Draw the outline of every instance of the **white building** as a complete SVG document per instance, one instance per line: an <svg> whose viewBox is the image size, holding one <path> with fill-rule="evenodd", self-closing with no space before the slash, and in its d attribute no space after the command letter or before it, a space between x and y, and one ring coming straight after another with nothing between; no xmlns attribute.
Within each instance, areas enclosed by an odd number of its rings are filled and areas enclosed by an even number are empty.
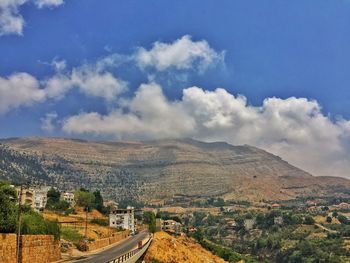
<svg viewBox="0 0 350 263"><path fill-rule="evenodd" d="M130 230L133 235L135 232L135 225L134 212L134 208L132 207L127 207L127 209L116 209L112 211L109 215L109 223L110 227L118 228L122 228L128 230Z"/></svg>
<svg viewBox="0 0 350 263"><path fill-rule="evenodd" d="M34 192L34 208L37 210L41 211L45 209L47 202L47 194L50 188L51 187L41 187L43 188L35 189Z"/></svg>
<svg viewBox="0 0 350 263"><path fill-rule="evenodd" d="M46 207L47 201L47 193L50 187L33 188L23 187L22 190L22 194L20 197L20 191L21 193L20 187L16 187L18 198L21 198L21 204L23 205L27 205L33 208L38 211L42 211Z"/></svg>

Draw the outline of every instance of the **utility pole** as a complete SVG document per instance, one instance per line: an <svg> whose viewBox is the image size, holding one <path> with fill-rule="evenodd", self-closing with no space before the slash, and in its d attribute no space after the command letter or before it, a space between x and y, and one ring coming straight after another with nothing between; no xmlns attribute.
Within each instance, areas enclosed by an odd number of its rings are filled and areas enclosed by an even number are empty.
<svg viewBox="0 0 350 263"><path fill-rule="evenodd" d="M20 263L20 244L21 226L21 217L22 201L22 197L23 187L21 184L20 191L18 201L18 207L17 222L18 226L17 233L17 238L16 243L17 241L16 248L17 248L16 253L17 251L16 258L16 263Z"/></svg>
<svg viewBox="0 0 350 263"><path fill-rule="evenodd" d="M86 213L85 224L85 238L87 238L87 228L88 214L88 208L89 210L88 206L84 209L86 209Z"/></svg>

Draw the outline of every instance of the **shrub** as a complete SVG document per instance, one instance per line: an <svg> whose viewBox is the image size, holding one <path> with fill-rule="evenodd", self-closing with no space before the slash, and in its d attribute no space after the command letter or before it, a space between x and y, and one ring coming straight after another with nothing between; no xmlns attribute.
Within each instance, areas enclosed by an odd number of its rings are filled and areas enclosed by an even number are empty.
<svg viewBox="0 0 350 263"><path fill-rule="evenodd" d="M311 216L307 216L304 218L304 222L303 223L308 225L312 225L316 222L315 221Z"/></svg>
<svg viewBox="0 0 350 263"><path fill-rule="evenodd" d="M74 243L78 250L83 251L87 251L88 249L87 243L83 241L81 241L77 243Z"/></svg>
<svg viewBox="0 0 350 263"><path fill-rule="evenodd" d="M338 219L340 223L345 224L346 224L346 225L350 223L348 219L348 218L343 215L339 214L341 215L338 215Z"/></svg>
<svg viewBox="0 0 350 263"><path fill-rule="evenodd" d="M61 229L61 234L62 238L68 241L75 242L73 243L78 243L84 239L84 238L77 230L72 228L65 227Z"/></svg>
<svg viewBox="0 0 350 263"><path fill-rule="evenodd" d="M60 228L57 222L56 221L52 221L46 220L38 213L34 211L30 211L26 213L22 216L21 231L24 234L41 235L39 234L48 235L52 235L54 236L56 240L60 238Z"/></svg>
<svg viewBox="0 0 350 263"><path fill-rule="evenodd" d="M99 218L95 218L91 220L92 225L93 224L96 224L102 226L108 226L109 224L109 220L107 219Z"/></svg>

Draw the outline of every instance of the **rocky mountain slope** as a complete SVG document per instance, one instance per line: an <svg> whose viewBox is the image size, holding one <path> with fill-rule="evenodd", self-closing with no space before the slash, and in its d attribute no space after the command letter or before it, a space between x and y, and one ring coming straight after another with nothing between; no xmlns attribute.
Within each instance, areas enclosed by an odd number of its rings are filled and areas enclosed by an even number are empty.
<svg viewBox="0 0 350 263"><path fill-rule="evenodd" d="M350 191L350 181L344 178L328 177L315 177L287 163L279 157L257 148L250 146L233 146L223 142L207 143L196 141L191 139L151 141L145 142L96 142L58 138L18 138L12 139L0 140L0 178L7 178L16 181L30 181L34 183L45 183L54 185L66 190L84 187L91 189L99 189L108 197L120 199L133 198L145 201L170 200L174 198L190 198L220 196L229 199L252 200L275 200L290 199L303 195L330 195Z"/></svg>

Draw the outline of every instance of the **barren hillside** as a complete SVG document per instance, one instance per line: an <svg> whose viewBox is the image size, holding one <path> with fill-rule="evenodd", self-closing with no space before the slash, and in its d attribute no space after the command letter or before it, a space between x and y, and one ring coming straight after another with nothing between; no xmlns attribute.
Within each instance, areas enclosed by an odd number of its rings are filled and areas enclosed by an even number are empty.
<svg viewBox="0 0 350 263"><path fill-rule="evenodd" d="M279 157L257 148L250 146L233 146L223 142L205 143L189 139L175 140L164 140L145 142L96 142L58 138L20 138L0 141L0 177L16 180L23 180L41 183L49 183L66 190L82 187L93 189L100 189L108 197L124 198L131 197L144 201L169 200L177 196L188 198L220 196L230 199L234 198L244 200L273 200L290 199L300 195L323 195L347 192L350 188L349 180L332 177L315 177L287 163Z"/></svg>
<svg viewBox="0 0 350 263"><path fill-rule="evenodd" d="M151 245L146 254L144 259L146 263L158 262L167 263L185 263L189 262L194 263L222 263L227 262L222 259L212 254L199 245L197 242L190 238L186 237L174 237L164 232L157 232Z"/></svg>

